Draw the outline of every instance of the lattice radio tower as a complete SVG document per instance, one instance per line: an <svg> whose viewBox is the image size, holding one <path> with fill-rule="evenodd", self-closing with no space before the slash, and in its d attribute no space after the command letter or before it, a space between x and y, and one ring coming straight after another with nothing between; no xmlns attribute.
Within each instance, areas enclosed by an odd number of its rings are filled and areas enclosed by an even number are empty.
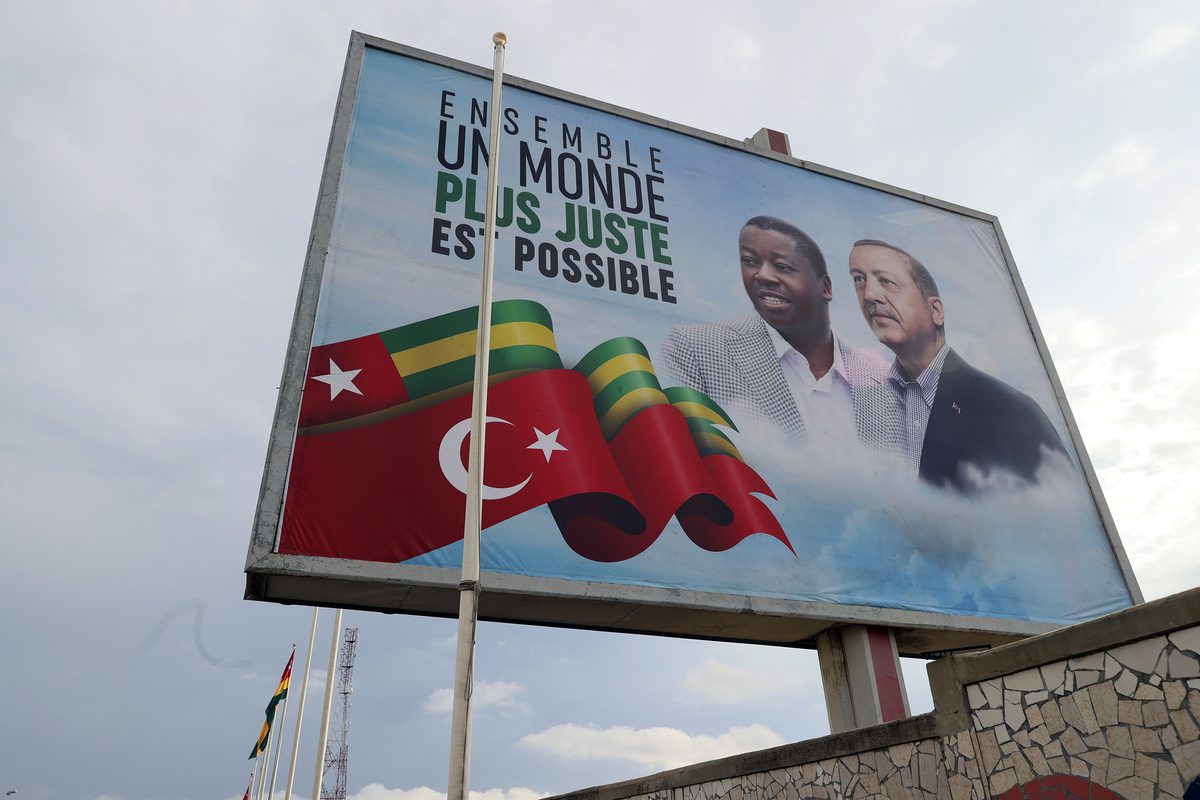
<svg viewBox="0 0 1200 800"><path fill-rule="evenodd" d="M328 745L325 755L320 800L345 800L347 792L348 735L350 724L350 698L352 690L352 677L358 638L358 628L345 628L337 672L336 696L331 717Z"/></svg>

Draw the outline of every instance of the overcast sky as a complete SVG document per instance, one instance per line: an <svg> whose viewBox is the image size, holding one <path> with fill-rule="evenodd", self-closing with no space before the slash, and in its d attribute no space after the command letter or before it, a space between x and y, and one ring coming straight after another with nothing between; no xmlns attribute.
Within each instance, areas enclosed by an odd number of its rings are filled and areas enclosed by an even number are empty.
<svg viewBox="0 0 1200 800"><path fill-rule="evenodd" d="M509 73L740 140L764 125L789 133L796 156L999 216L1144 594L1151 599L1192 587L1200 570L1196 489L1200 484L1200 372L1197 368L1200 181L1195 131L1200 130L1200 11L1191 3L776 3L736 10L730 3L360 3L8 2L0 3L0 364L0 600L0 788L34 800L218 800L241 796L250 769L246 757L291 644L306 641L310 610L241 601L242 571L280 372L348 38L352 28L478 64L490 64L492 31L507 31ZM721 755L826 734L816 657L810 652L487 624L481 626L472 787L516 800L640 775ZM348 785L357 800L433 800L445 789L454 621L350 613L345 621L360 628ZM907 663L915 711L930 707L919 662ZM314 743L305 736L298 787L310 794ZM326 648L331 612L324 612L319 651Z"/></svg>

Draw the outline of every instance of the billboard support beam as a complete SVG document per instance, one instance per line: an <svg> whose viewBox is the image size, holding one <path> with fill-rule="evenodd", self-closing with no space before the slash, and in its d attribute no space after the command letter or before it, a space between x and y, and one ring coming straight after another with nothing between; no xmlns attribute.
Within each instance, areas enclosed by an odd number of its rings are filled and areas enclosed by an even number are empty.
<svg viewBox="0 0 1200 800"><path fill-rule="evenodd" d="M818 653L831 733L836 734L863 727L894 721L911 715L900 669L894 634L887 628L858 625L822 632L818 637Z"/></svg>
<svg viewBox="0 0 1200 800"><path fill-rule="evenodd" d="M898 651L894 632L888 628L859 625L821 633L818 637L818 652L831 733L841 733L852 729L890 721L909 716L909 707L898 659ZM745 141L749 146L792 156L788 134L763 127Z"/></svg>
<svg viewBox="0 0 1200 800"><path fill-rule="evenodd" d="M471 713L475 640L480 590L480 542L482 515L482 498L492 307L493 275L499 172L499 137L504 55L507 38L503 32L493 34L494 54L487 163L487 186L480 300L477 327L471 425L461 578L459 588L458 632L452 714L450 760L447 790L448 800L466 800L469 790Z"/></svg>

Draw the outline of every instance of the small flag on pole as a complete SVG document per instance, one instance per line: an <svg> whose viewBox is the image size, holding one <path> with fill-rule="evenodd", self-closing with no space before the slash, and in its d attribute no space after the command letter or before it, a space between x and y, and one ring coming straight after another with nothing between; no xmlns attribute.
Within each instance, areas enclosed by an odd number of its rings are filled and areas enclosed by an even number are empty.
<svg viewBox="0 0 1200 800"><path fill-rule="evenodd" d="M244 795L243 800L250 800L251 787L253 783L253 774L252 772L250 782L247 787L246 791Z"/></svg>
<svg viewBox="0 0 1200 800"><path fill-rule="evenodd" d="M295 655L295 647L284 670L278 685L265 711L265 719L262 729L249 757L253 759L266 750L277 706L287 697L293 663Z"/></svg>

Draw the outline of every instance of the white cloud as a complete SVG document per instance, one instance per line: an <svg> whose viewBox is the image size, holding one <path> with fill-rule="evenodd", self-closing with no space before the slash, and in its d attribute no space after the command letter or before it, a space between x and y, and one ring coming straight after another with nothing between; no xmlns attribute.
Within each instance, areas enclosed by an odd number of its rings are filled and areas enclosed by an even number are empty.
<svg viewBox="0 0 1200 800"><path fill-rule="evenodd" d="M797 693L803 687L804 682L799 672L776 666L766 668L735 665L713 659L709 659L685 672L682 687L686 698L698 699L710 704L725 705L735 705L763 697Z"/></svg>
<svg viewBox="0 0 1200 800"><path fill-rule="evenodd" d="M1146 60L1163 58L1183 48L1193 39L1195 31L1193 27L1185 23L1175 23L1158 28L1154 31L1141 42L1137 52L1138 56Z"/></svg>
<svg viewBox="0 0 1200 800"><path fill-rule="evenodd" d="M426 786L417 787L412 789L389 789L378 783L366 785L356 793L347 798L347 800L443 800L447 797L446 793L437 791Z"/></svg>
<svg viewBox="0 0 1200 800"><path fill-rule="evenodd" d="M452 710L452 689L448 688L440 688L434 690L426 699L423 704L423 708L427 711L434 713L450 713Z"/></svg>
<svg viewBox="0 0 1200 800"><path fill-rule="evenodd" d="M1084 171L1077 182L1080 189L1090 189L1107 180L1118 178L1135 178L1141 175L1153 165L1153 152L1146 143L1135 140L1126 140L1116 144Z"/></svg>
<svg viewBox="0 0 1200 800"><path fill-rule="evenodd" d="M445 792L440 792L426 786L422 786L410 789L390 789L377 782L364 787L356 793L349 795L347 800L445 800L447 796ZM507 789L494 788L483 791L470 791L470 800L538 800L549 795L524 787L514 787Z"/></svg>
<svg viewBox="0 0 1200 800"><path fill-rule="evenodd" d="M1146 597L1153 598L1188 588L1195 583L1194 562L1181 556L1177 531L1194 530L1200 519L1194 499L1194 487L1200 484L1200 418L1194 413L1192 399L1200 389L1200 379L1195 370L1186 368L1200 333L1200 322L1174 310L1175 300L1165 293L1159 296L1157 315L1167 329L1158 331L1154 313L1130 314L1145 320L1136 342L1128 340L1128 330L1102 318L1064 311L1051 319L1049 343L1118 528Z"/></svg>
<svg viewBox="0 0 1200 800"><path fill-rule="evenodd" d="M484 681L474 685L473 705L476 710L491 708L515 712L529 711L529 707L520 697L525 690L520 684L504 681ZM440 688L435 690L428 696L423 704L425 710L432 713L451 713L453 705L453 694L451 688Z"/></svg>
<svg viewBox="0 0 1200 800"><path fill-rule="evenodd" d="M668 769L780 745L784 742L779 735L764 725L733 727L718 736L693 735L674 728L658 727L637 729L621 726L601 729L595 726L566 723L523 737L521 742L542 753L568 761L593 760L620 760L632 762L655 770Z"/></svg>

